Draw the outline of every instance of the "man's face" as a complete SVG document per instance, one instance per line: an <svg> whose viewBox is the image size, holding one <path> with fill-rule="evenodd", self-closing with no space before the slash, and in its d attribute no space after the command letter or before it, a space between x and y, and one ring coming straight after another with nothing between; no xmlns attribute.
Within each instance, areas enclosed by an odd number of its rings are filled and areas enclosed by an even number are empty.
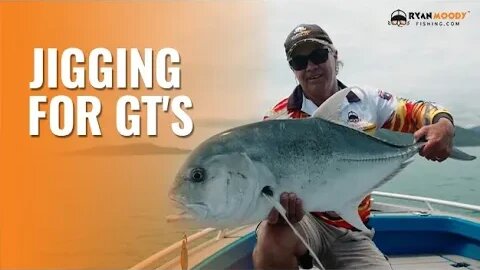
<svg viewBox="0 0 480 270"><path fill-rule="evenodd" d="M337 56L336 53L329 49L328 58L325 62L316 64L310 60L304 70L293 70L297 79L302 87L307 97L318 105L328 98L335 92L336 80L336 71L335 69ZM307 42L300 45L292 52L292 59L296 56L306 56L311 55L314 50L324 48L323 45L313 42Z"/></svg>

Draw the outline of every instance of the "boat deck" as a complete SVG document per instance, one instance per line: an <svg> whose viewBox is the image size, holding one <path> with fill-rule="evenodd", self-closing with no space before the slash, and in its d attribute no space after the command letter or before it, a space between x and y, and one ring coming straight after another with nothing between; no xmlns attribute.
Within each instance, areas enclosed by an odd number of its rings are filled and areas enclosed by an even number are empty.
<svg viewBox="0 0 480 270"><path fill-rule="evenodd" d="M434 255L426 254L428 255L404 256L394 256L388 257L393 269L394 270L451 270L455 269L460 270L480 270L480 261L475 260L467 258L462 256L452 255ZM319 268L314 268L312 269L316 270Z"/></svg>
<svg viewBox="0 0 480 270"><path fill-rule="evenodd" d="M389 257L390 262L394 270L402 270L413 269L422 270L427 269L446 270L459 269L480 270L480 261L475 260L467 258L462 256L452 255L419 255L417 256L393 256Z"/></svg>

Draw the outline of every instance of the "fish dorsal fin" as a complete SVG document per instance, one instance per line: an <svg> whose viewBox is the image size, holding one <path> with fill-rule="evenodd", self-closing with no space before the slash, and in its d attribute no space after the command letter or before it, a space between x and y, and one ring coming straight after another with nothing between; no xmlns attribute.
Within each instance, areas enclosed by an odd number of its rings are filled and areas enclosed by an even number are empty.
<svg viewBox="0 0 480 270"><path fill-rule="evenodd" d="M335 93L322 103L318 109L313 113L312 117L317 118L321 118L335 123L344 124L340 120L341 106L349 93L352 91L349 87L344 89L340 90Z"/></svg>

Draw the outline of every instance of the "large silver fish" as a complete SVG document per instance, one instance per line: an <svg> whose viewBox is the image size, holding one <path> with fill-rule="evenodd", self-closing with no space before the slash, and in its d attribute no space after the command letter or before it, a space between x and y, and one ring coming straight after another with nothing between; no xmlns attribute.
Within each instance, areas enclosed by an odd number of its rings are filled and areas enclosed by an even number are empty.
<svg viewBox="0 0 480 270"><path fill-rule="evenodd" d="M389 180L411 161L411 157L418 153L421 143L404 146L396 145L335 122L336 115L335 106L345 95L346 91L340 91L326 101L330 101L319 108L312 118L303 119L273 120L255 123L231 129L212 137L197 147L190 155L178 173L169 196L177 202L202 225L220 228L231 227L254 223L264 219L273 206L262 194L266 192L278 201L281 192L295 192L303 201L305 211L334 211L350 224L361 230L367 230L358 214L358 205L365 196ZM475 158L456 150L457 158L467 160Z"/></svg>

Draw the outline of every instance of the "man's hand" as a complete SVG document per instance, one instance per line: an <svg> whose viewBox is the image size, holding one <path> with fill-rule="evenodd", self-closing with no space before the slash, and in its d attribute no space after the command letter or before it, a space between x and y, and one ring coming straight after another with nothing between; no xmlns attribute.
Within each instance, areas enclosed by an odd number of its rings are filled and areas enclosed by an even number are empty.
<svg viewBox="0 0 480 270"><path fill-rule="evenodd" d="M305 214L303 207L302 200L297 197L295 193L284 192L280 196L280 204L285 208L287 217L292 224L294 224L298 222L302 219ZM273 225L274 224L287 224L274 207L270 212L267 218L268 223Z"/></svg>
<svg viewBox="0 0 480 270"><path fill-rule="evenodd" d="M451 153L453 144L454 128L453 124L449 120L445 118L440 118L438 122L434 124L428 125L423 127L414 133L414 137L416 141L417 141L423 137L428 141L420 151L420 155L424 157L429 160L441 162L447 158Z"/></svg>

